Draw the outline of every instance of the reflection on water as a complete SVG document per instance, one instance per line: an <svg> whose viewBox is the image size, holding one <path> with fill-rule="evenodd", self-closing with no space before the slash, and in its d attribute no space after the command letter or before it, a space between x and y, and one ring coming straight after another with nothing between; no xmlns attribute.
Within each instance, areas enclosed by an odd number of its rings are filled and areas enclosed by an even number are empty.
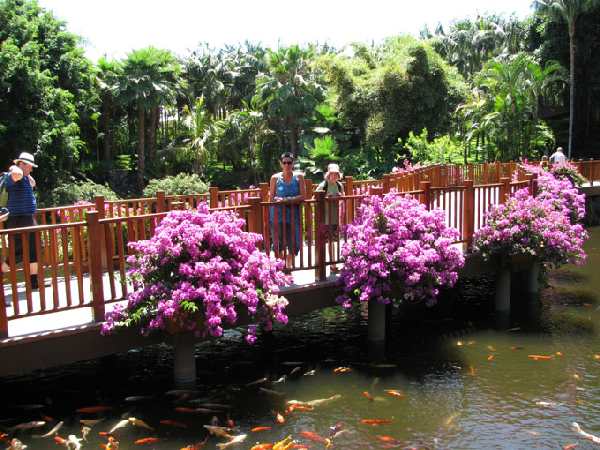
<svg viewBox="0 0 600 450"><path fill-rule="evenodd" d="M300 432L314 432L325 438L336 431L345 430L334 439L334 448L349 449L406 448L473 449L557 448L576 442L581 449L592 444L582 440L569 428L573 420L586 431L600 436L600 340L598 333L600 278L600 229L595 228L587 247L590 262L582 268L569 267L549 275L551 287L543 291L541 308L522 307L527 314L514 316L510 331L496 331L488 313L493 279L464 283L460 292L449 293L439 307L432 311L415 310L393 318L385 363L369 363L364 312L359 308L347 313L335 307L311 314L261 338L256 346L248 347L237 331L231 331L222 339L197 345L198 382L197 391L170 393L172 356L168 347L158 346L96 361L76 364L26 377L4 379L1 386L0 430L34 419L49 422L39 429L19 431L14 434L32 449L57 448L52 439L32 437L47 432L57 421L65 421L59 435L81 434L81 419L103 419L93 427L82 448L96 448L107 439L97 434L109 430L123 418L136 417L156 429L150 430L130 423L114 432L121 449L138 448L134 441L148 437L159 437L159 442L145 444L145 448L178 449L204 439L207 431L201 425L210 424L214 415L223 426L231 419L237 428L231 434L248 434L246 441L232 448L248 449L257 442L274 442L290 435L313 448L325 448L323 443L313 442ZM287 400L309 401L328 398L338 393L341 398L285 415L285 423L277 424L276 415L285 411ZM77 408L99 405L112 407L106 412L76 413ZM385 419L392 422L375 426L361 423L361 419ZM212 436L203 448L213 448L225 440ZM350 367L347 373L333 373L337 367ZM553 356L549 359L530 359L528 355ZM517 296L516 305L526 304L526 298ZM263 431L251 432L252 427L272 427Z"/></svg>

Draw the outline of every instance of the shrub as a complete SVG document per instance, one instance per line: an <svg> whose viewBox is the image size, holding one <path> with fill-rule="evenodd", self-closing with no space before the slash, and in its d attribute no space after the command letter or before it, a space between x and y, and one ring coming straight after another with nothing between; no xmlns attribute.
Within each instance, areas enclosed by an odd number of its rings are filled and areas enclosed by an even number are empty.
<svg viewBox="0 0 600 450"><path fill-rule="evenodd" d="M556 177L560 179L567 179L575 186L581 186L586 183L587 183L587 179L578 171L577 167L567 161L552 165L550 172Z"/></svg>
<svg viewBox="0 0 600 450"><path fill-rule="evenodd" d="M174 176L169 176L159 179L152 179L142 192L145 197L155 197L158 191L163 191L168 195L177 195L200 194L208 192L208 186L202 181L198 175L194 174L189 174L181 173Z"/></svg>
<svg viewBox="0 0 600 450"><path fill-rule="evenodd" d="M151 239L133 242L128 245L137 253L129 257L128 262L131 266L129 274L134 286L133 292L128 295L128 303L126 308L118 306L108 314L102 328L103 335L112 332L115 327L139 326L143 335L153 330L168 330L172 328L193 332L199 336L222 336L224 323L235 324L240 310L244 308L250 317L270 329L273 322L288 323L284 311L287 301L277 295L280 286L290 283L291 279L282 272L283 262L267 255L257 249L257 244L262 238L259 234L243 232L245 221L230 211L218 211L210 213L206 204L201 204L196 211L172 211L161 222ZM257 324L248 326L247 342L254 343Z"/></svg>
<svg viewBox="0 0 600 450"><path fill-rule="evenodd" d="M76 181L62 183L52 190L50 197L51 206L57 206L74 204L78 202L92 202L96 196L100 195L104 196L105 200L119 200L118 195L106 185L98 184L90 180Z"/></svg>
<svg viewBox="0 0 600 450"><path fill-rule="evenodd" d="M496 205L488 212L486 225L476 232L474 238L474 251L481 254L485 259L508 257L520 255L533 257L541 262L557 266L567 263L582 264L586 258L583 249L583 242L587 238L587 234L582 225L571 223L568 210L563 207L558 207L562 202L551 196L542 196L534 197L529 194L528 189L524 188L518 191L503 204Z"/></svg>
<svg viewBox="0 0 600 450"><path fill-rule="evenodd" d="M377 196L367 197L360 206L357 218L347 229L347 239L342 248L343 267L341 273L341 278L344 284L344 293L337 299L343 306L349 307L352 300L365 301L376 299L383 303L395 302L400 303L405 300L424 300L431 306L436 300L440 287L453 285L458 277L457 271L464 263L463 251L452 244L459 239L458 231L445 225L445 213L439 210L429 211L416 200L393 191L381 198Z"/></svg>

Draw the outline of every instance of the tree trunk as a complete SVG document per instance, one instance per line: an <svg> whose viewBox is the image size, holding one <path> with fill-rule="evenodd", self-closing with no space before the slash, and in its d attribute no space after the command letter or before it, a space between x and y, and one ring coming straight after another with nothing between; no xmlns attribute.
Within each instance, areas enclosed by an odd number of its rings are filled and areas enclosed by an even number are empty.
<svg viewBox="0 0 600 450"><path fill-rule="evenodd" d="M112 134L111 122L112 118L110 100L105 100L104 106L103 123L104 132L103 149L103 157L104 161L108 162L111 160Z"/></svg>
<svg viewBox="0 0 600 450"><path fill-rule="evenodd" d="M570 67L570 103L569 126L568 157L571 160L572 154L574 127L575 105L575 59L576 55L575 32L575 17L569 25L569 33Z"/></svg>
<svg viewBox="0 0 600 450"><path fill-rule="evenodd" d="M145 111L142 105L140 103L138 106L138 172L137 176L138 180L138 186L141 192L144 187L145 157Z"/></svg>
<svg viewBox="0 0 600 450"><path fill-rule="evenodd" d="M154 160L156 153L156 140L158 124L159 112L159 107L155 107L150 110L148 137L148 155L151 160Z"/></svg>

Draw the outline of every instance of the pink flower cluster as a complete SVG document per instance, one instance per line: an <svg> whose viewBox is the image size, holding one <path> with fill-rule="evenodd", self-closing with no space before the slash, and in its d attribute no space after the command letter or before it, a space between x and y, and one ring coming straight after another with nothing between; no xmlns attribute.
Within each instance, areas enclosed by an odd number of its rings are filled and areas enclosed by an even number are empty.
<svg viewBox="0 0 600 450"><path fill-rule="evenodd" d="M402 174L414 172L416 170L423 167L419 162L413 165L407 158L403 162L403 167L393 167L392 169L392 173L397 174Z"/></svg>
<svg viewBox="0 0 600 450"><path fill-rule="evenodd" d="M583 263L585 256L583 244L588 235L582 225L572 223L569 216L570 212L556 194L551 191L542 191L536 198L530 195L528 189L524 188L518 191L503 204L497 205L489 211L486 224L475 233L473 250L487 259L494 257L507 257L519 255L530 256L540 261L556 266L567 263Z"/></svg>
<svg viewBox="0 0 600 450"><path fill-rule="evenodd" d="M151 239L128 244L136 253L127 260L130 265L129 275L133 282L134 290L128 297L127 308L117 308L107 315L102 330L103 334L110 333L115 327L128 326L139 326L143 335L153 330L165 330L173 327L200 335L222 336L224 324L234 325L241 309L245 309L250 318L270 329L274 321L285 324L288 320L284 310L288 302L282 297L278 296L279 288L291 282L291 278L283 273L283 262L275 259L258 250L257 245L262 239L261 235L242 231L246 222L231 211L218 211L210 212L206 204L201 204L196 211L172 211L162 220ZM252 343L256 340L256 323L248 327L247 342Z"/></svg>
<svg viewBox="0 0 600 450"><path fill-rule="evenodd" d="M423 300L431 305L435 302L441 286L453 286L459 276L457 272L464 263L464 257L461 249L453 245L459 238L458 231L445 225L444 211L429 211L415 199L393 191L382 197L372 196L365 198L353 223L347 227L347 239L342 248L343 267L341 271L341 279L344 285L343 294L336 299L345 307L350 307L352 300L356 299L362 302L375 299L383 303L394 301L399 303L405 300Z"/></svg>
<svg viewBox="0 0 600 450"><path fill-rule="evenodd" d="M576 223L582 221L585 215L585 195L579 193L579 190L574 185L569 177L561 175L561 172L548 171L540 166L524 164L524 167L528 172L537 174L538 190L538 198L544 201L548 201L552 203L556 209L565 211L568 215L571 222ZM570 166L569 171L574 170L576 174L579 174L574 166ZM554 165L553 167L567 167L562 165Z"/></svg>

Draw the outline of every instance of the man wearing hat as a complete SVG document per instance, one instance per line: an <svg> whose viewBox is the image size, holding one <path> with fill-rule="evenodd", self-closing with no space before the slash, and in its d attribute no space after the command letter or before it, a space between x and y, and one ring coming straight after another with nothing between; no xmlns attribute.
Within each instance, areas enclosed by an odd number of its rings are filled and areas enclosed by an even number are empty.
<svg viewBox="0 0 600 450"><path fill-rule="evenodd" d="M34 156L27 152L22 152L9 169L9 175L7 178L6 185L8 193L8 202L7 207L9 214L5 224L5 229L19 228L33 226L37 225L35 218L35 214L37 205L35 196L33 190L36 185L35 181L31 175L31 171L38 166L35 163ZM38 289L36 240L34 233L28 233L31 282L32 288ZM23 245L21 234L14 234L14 241L16 262L23 262ZM9 272L9 267L7 263L3 261L2 266L3 272Z"/></svg>

